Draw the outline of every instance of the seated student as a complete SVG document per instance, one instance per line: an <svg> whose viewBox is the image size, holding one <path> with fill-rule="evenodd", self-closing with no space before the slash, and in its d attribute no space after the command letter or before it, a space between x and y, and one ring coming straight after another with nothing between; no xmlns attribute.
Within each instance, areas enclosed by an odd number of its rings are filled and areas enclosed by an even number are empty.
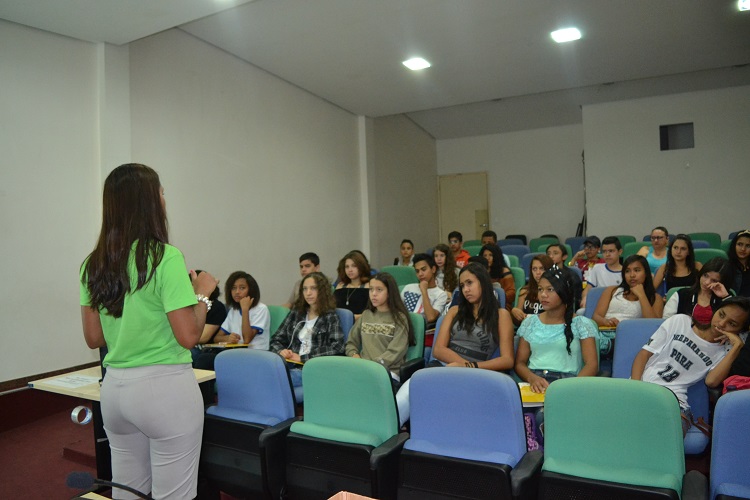
<svg viewBox="0 0 750 500"><path fill-rule="evenodd" d="M449 297L445 291L437 287L435 276L437 271L437 267L433 258L426 254L417 254L414 258L414 267L420 283L406 285L401 292L401 297L408 311L422 314L425 318L428 325L435 323L445 307L449 299Z"/></svg>
<svg viewBox="0 0 750 500"><path fill-rule="evenodd" d="M297 299L301 281L305 277L312 272L319 272L320 268L320 260L317 254L310 252L306 252L299 257L299 266L301 278L295 284L287 301L282 305L290 309Z"/></svg>
<svg viewBox="0 0 750 500"><path fill-rule="evenodd" d="M645 245L639 249L637 254L646 258L648 263L651 274L655 275L661 265L665 264L667 259L667 246L669 242L669 235L666 228L662 226L658 226L651 231L651 247Z"/></svg>
<svg viewBox="0 0 750 500"><path fill-rule="evenodd" d="M562 244L558 243L556 244L552 244L547 247L546 253L552 260L554 265L561 269L573 285L574 293L574 303L577 310L580 306L581 298L583 291L583 285L581 277L576 273L566 267L565 263L568 257L567 252L567 248Z"/></svg>
<svg viewBox="0 0 750 500"><path fill-rule="evenodd" d="M214 342L248 344L248 348L267 350L269 345L270 314L267 306L260 301L260 292L259 287L255 279L247 273L242 271L235 271L226 279L225 292L228 310L227 317L221 326L221 330L214 337Z"/></svg>
<svg viewBox="0 0 750 500"><path fill-rule="evenodd" d="M347 356L366 359L380 363L388 369L396 386L399 381L399 369L404 362L408 346L415 345L414 331L408 313L399 294L398 286L394 278L389 273L378 273L370 281L368 306L349 332L345 350Z"/></svg>
<svg viewBox="0 0 750 500"><path fill-rule="evenodd" d="M514 323L517 327L529 314L538 314L544 310L538 295L538 283L544 272L550 269L553 265L552 260L546 255L540 254L533 257L530 264L530 274L528 283L519 290L518 307L514 307L511 311Z"/></svg>
<svg viewBox="0 0 750 500"><path fill-rule="evenodd" d="M622 280L622 267L620 260L622 253L622 247L619 238L613 236L609 236L604 239L601 246L604 263L595 265L590 271L587 278L587 285L582 294L581 308L585 308L587 295L592 288L614 286L619 286Z"/></svg>
<svg viewBox="0 0 750 500"><path fill-rule="evenodd" d="M676 287L693 286L696 282L698 278L698 273L703 265L700 262L696 263L692 241L689 235L681 234L677 234L669 247L666 263L659 267L654 278L654 286L657 291L665 297L670 288Z"/></svg>
<svg viewBox="0 0 750 500"><path fill-rule="evenodd" d="M442 366L468 368L478 368L499 371L507 371L513 367L513 330L511 318L507 310L499 308L488 273L484 266L472 262L461 270L459 278L461 292L458 305L451 307L442 322L440 332L435 342L433 353L436 360L433 366ZM409 419L409 380L399 390L396 396L401 426ZM499 349L500 357L490 358Z"/></svg>
<svg viewBox="0 0 750 500"><path fill-rule="evenodd" d="M515 281L509 267L505 265L502 250L496 245L485 245L481 248L480 255L486 259L488 263L490 276L493 283L498 283L503 289L505 293L506 301L505 307L510 311L512 310L515 298Z"/></svg>
<svg viewBox="0 0 750 500"><path fill-rule="evenodd" d="M482 246L489 245L497 246L497 242L498 240L497 235L494 231L488 230L482 233L481 242ZM510 258L509 260L508 256L501 253L503 257L506 267L511 267Z"/></svg>
<svg viewBox="0 0 750 500"><path fill-rule="evenodd" d="M459 269L456 265L452 252L448 246L442 243L435 246L433 256L435 262L438 269L436 275L436 283L438 287L446 291L450 297L458 285L458 279Z"/></svg>
<svg viewBox="0 0 750 500"><path fill-rule="evenodd" d="M227 311L225 305L219 300L220 292L218 284L208 299L212 302L212 306L206 316L206 322L200 338L197 345L213 343L214 336L219 330L227 315ZM194 363L198 355L203 351L197 346L191 349ZM195 270L196 276L204 272L201 270ZM205 368L213 371L213 363L210 368Z"/></svg>
<svg viewBox="0 0 750 500"><path fill-rule="evenodd" d="M598 237L594 236L589 236L584 240L583 249L574 254L569 264L570 267L578 267L582 272L582 277L584 282L588 282L588 275L591 269L597 264L606 262L598 256L601 248L601 243Z"/></svg>
<svg viewBox="0 0 750 500"><path fill-rule="evenodd" d="M331 292L331 284L322 273L313 272L303 279L300 288L298 300L275 334L270 344L270 350L279 354L288 361L301 365L308 360L318 356L339 355L344 354L344 334L335 311L336 305ZM290 369L291 378L294 386L302 386L302 367Z"/></svg>
<svg viewBox="0 0 750 500"><path fill-rule="evenodd" d="M721 257L716 257L709 260L701 269L698 274L698 280L689 288L683 288L674 293L664 307L662 317L668 318L676 314L685 314L692 317L694 321L700 324L708 324L711 320L715 311L720 307L723 300L730 296L729 291L731 284L731 266L727 260Z"/></svg>
<svg viewBox="0 0 750 500"><path fill-rule="evenodd" d="M738 296L750 297L750 230L743 230L738 232L732 240L728 253L729 260L733 267L734 281L732 287Z"/></svg>
<svg viewBox="0 0 750 500"><path fill-rule="evenodd" d="M646 259L639 255L632 255L623 262L622 279L620 286L609 286L602 294L592 318L598 325L606 327L616 327L619 322L625 319L646 318L657 318L661 317L663 306L663 300L654 290L653 283Z"/></svg>
<svg viewBox="0 0 750 500"><path fill-rule="evenodd" d="M470 256L468 252L462 248L463 238L461 233L457 231L451 231L448 236L450 248L451 248L457 267L461 268L465 266L468 262Z"/></svg>
<svg viewBox="0 0 750 500"><path fill-rule="evenodd" d="M696 323L687 315L678 314L666 320L652 336L649 341L636 356L632 365L631 378L659 384L671 390L679 401L683 418L683 435L687 432L693 421L687 396L688 387L704 379L707 386L718 387L730 372L731 366L744 345L738 334L747 327L750 320L750 301L745 298L736 297L727 299L714 314L709 324L701 325Z"/></svg>
<svg viewBox="0 0 750 500"><path fill-rule="evenodd" d="M414 246L413 242L409 239L405 239L401 241L400 249L400 253L401 257L394 259L394 265L399 266L413 266Z"/></svg>
<svg viewBox="0 0 750 500"><path fill-rule="evenodd" d="M369 266L361 254L354 252L350 252L341 259L338 266L338 283L333 294L336 303L336 307L350 310L357 318L361 315L367 305L369 282L371 276Z"/></svg>
<svg viewBox="0 0 750 500"><path fill-rule="evenodd" d="M539 298L544 309L540 314L527 316L518 329L519 342L515 359L515 371L520 378L529 383L533 392L543 393L550 383L561 378L581 376L595 376L598 371L598 362L596 348L597 327L585 317L578 316L574 317L574 285L560 269L554 267L544 272L539 282L538 290Z"/></svg>

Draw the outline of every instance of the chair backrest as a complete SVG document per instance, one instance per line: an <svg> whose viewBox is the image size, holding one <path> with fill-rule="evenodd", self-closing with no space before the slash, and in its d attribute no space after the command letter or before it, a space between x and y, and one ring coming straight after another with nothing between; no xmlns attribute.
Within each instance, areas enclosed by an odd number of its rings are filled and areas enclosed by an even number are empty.
<svg viewBox="0 0 750 500"><path fill-rule="evenodd" d="M499 247L503 247L509 245L526 245L525 240L523 240L516 238L507 238L499 240L498 240L497 244Z"/></svg>
<svg viewBox="0 0 750 500"><path fill-rule="evenodd" d="M733 240L735 236L740 232L738 231L733 231L728 234L728 240Z"/></svg>
<svg viewBox="0 0 750 500"><path fill-rule="evenodd" d="M721 249L728 253L731 246L732 240L730 239L728 240L723 240L721 243Z"/></svg>
<svg viewBox="0 0 750 500"><path fill-rule="evenodd" d="M445 317L443 314L438 319L435 325L433 347L437 341L443 321ZM434 356L434 349L431 349L429 359L426 360L428 364L436 359ZM455 296L457 291L454 291L454 298Z"/></svg>
<svg viewBox="0 0 750 500"><path fill-rule="evenodd" d="M719 398L715 408L710 470L710 494L709 498L714 499L717 494L733 495L743 498L750 498L750 462L747 458L747 451L750 447L750 435L747 431L747 417L750 413L750 390L741 390L727 393Z"/></svg>
<svg viewBox="0 0 750 500"><path fill-rule="evenodd" d="M704 264L711 259L717 257L721 257L725 259L729 259L727 253L723 250L719 248L706 248L702 249L696 249L694 250L696 262L701 262L699 263Z"/></svg>
<svg viewBox="0 0 750 500"><path fill-rule="evenodd" d="M532 250L541 251L537 249L544 245L544 251L548 245L558 243L560 242L557 238L547 237L540 237L538 238L534 238L530 240L528 245Z"/></svg>
<svg viewBox="0 0 750 500"><path fill-rule="evenodd" d="M650 240L645 242L631 242L623 245L623 249L622 258L625 259L631 255L636 254L643 246L652 247Z"/></svg>
<svg viewBox="0 0 750 500"><path fill-rule="evenodd" d="M602 481L671 489L681 494L685 465L681 419L679 404L673 393L664 387L640 381L601 377L575 377L556 381L547 388L545 399L545 444L543 470Z"/></svg>
<svg viewBox="0 0 750 500"><path fill-rule="evenodd" d="M515 381L503 373L486 370L440 369L419 370L411 379L409 392L410 412L410 439L405 442L405 449L468 460L505 464L515 466L527 451L520 392Z"/></svg>
<svg viewBox="0 0 750 500"><path fill-rule="evenodd" d="M586 300L586 304L584 312L584 316L590 319L593 319L593 315L596 308L598 304L600 298L606 287L602 286L596 287L591 286L587 293Z"/></svg>
<svg viewBox="0 0 750 500"><path fill-rule="evenodd" d="M516 293L514 301L514 306L516 305L518 300L519 290L523 287L526 282L526 275L523 269L519 267L511 267L510 270L513 276L514 280Z"/></svg>
<svg viewBox="0 0 750 500"><path fill-rule="evenodd" d="M531 262L535 256L540 255L544 255L544 252L530 252L523 255L521 259L521 263L520 267L521 267L525 274L525 281L527 282L531 274L530 270Z"/></svg>
<svg viewBox="0 0 750 500"><path fill-rule="evenodd" d="M368 360L337 356L321 356L309 360L305 365L303 372L303 385L305 389L305 412L303 421L292 424L291 431L301 434L318 438L349 443L354 443L376 447L398 433L398 416L390 376L386 368L378 363Z"/></svg>
<svg viewBox="0 0 750 500"><path fill-rule="evenodd" d="M413 283L418 283L419 281L417 277L415 269L411 266L385 266L380 270L391 275L399 286L404 286Z"/></svg>
<svg viewBox="0 0 750 500"><path fill-rule="evenodd" d="M425 320L423 316L417 313L410 312L409 315L413 330L414 330L415 342L415 346L409 346L405 358L406 361L422 358L424 355Z"/></svg>
<svg viewBox="0 0 750 500"><path fill-rule="evenodd" d="M504 255L504 257L507 257L510 263L510 267L520 267L520 260L518 256L514 255Z"/></svg>
<svg viewBox="0 0 750 500"><path fill-rule="evenodd" d="M623 246L628 243L636 242L636 238L634 236L630 235L615 235L619 240L622 246ZM650 236L649 234L649 240L647 241L650 241Z"/></svg>
<svg viewBox="0 0 750 500"><path fill-rule="evenodd" d="M471 255L469 256L478 256L481 250L482 246L483 245L464 245L463 248L465 250Z"/></svg>
<svg viewBox="0 0 750 500"><path fill-rule="evenodd" d="M472 240L467 240L463 241L463 247L470 246L482 246L481 239L470 239Z"/></svg>
<svg viewBox="0 0 750 500"><path fill-rule="evenodd" d="M584 241L588 238L585 236L579 236L575 237L570 237L565 240L565 242L572 250L574 254L582 248ZM569 255L570 259L574 255Z"/></svg>
<svg viewBox="0 0 750 500"><path fill-rule="evenodd" d="M502 248L504 254L509 255L514 255L521 258L526 254L530 252L529 246L523 245L507 245Z"/></svg>
<svg viewBox="0 0 750 500"><path fill-rule="evenodd" d="M668 302L671 297L679 290L683 288L689 288L686 286L682 286L684 287L673 287L668 290L666 296L666 301Z"/></svg>
<svg viewBox="0 0 750 500"><path fill-rule="evenodd" d="M348 340L348 336L351 329L354 323L354 316L353 312L347 309L340 308L336 308L336 313L338 317L341 328L344 334L344 341Z"/></svg>
<svg viewBox="0 0 750 500"><path fill-rule="evenodd" d="M721 242L721 237L719 233L711 232L696 232L694 233L688 233L688 236L693 240L693 244L697 240L707 241L711 248L715 248L719 250Z"/></svg>
<svg viewBox="0 0 750 500"><path fill-rule="evenodd" d="M270 316L270 331L269 338L272 338L276 332L283 321L289 313L290 309L286 307L277 305L269 305L268 308Z"/></svg>
<svg viewBox="0 0 750 500"><path fill-rule="evenodd" d="M527 239L526 235L522 234L509 234L505 236L505 239L516 239L521 240L523 245L526 245L528 240Z"/></svg>
<svg viewBox="0 0 750 500"><path fill-rule="evenodd" d="M624 320L618 324L616 332L616 340L614 350L612 373L612 377L617 378L629 378L631 374L631 370L634 359L637 354L663 322L664 320L660 318L649 318L645 319L638 319Z"/></svg>
<svg viewBox="0 0 750 500"><path fill-rule="evenodd" d="M218 404L207 409L206 413L231 419L267 425L271 426L295 416L295 400L286 364L278 354L268 351L248 349L232 349L219 353L215 359L216 386L218 395Z"/></svg>
<svg viewBox="0 0 750 500"><path fill-rule="evenodd" d="M579 279L583 280L583 273L581 269L576 266L568 266L568 270L569 269L577 275Z"/></svg>
<svg viewBox="0 0 750 500"><path fill-rule="evenodd" d="M702 240L692 240L693 247L694 249L705 248L711 248L711 246L708 241Z"/></svg>

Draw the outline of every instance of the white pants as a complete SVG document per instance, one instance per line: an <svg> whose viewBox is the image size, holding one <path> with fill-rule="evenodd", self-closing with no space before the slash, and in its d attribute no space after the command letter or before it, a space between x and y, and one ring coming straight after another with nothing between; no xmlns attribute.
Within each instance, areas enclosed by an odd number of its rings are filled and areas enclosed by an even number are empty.
<svg viewBox="0 0 750 500"><path fill-rule="evenodd" d="M144 493L151 492L154 499L193 499L197 494L197 480L204 416L203 401L191 365L159 365L129 368L107 368L101 391L101 404L104 426L111 447L113 481L132 487ZM133 499L138 497L116 488L112 497L118 499Z"/></svg>
<svg viewBox="0 0 750 500"><path fill-rule="evenodd" d="M396 395L396 400L399 416L399 421L400 427L404 425L406 421L408 421L410 417L409 391L410 383L410 378L400 387Z"/></svg>

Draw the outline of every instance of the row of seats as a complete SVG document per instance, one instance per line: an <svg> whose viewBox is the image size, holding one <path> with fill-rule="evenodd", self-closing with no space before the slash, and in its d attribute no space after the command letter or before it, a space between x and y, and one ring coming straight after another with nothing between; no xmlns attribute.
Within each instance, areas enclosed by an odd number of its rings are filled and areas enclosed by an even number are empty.
<svg viewBox="0 0 750 500"><path fill-rule="evenodd" d="M303 374L307 395L304 420L295 417L293 392L285 364L280 357L266 351L234 350L218 355L215 364L220 403L207 410L200 470L201 485L242 497L325 499L342 490L383 499L463 498L540 499L607 498L619 499L658 498L709 498L706 478L694 471L686 474L679 405L672 392L660 386L631 380L588 377L559 380L548 388L545 403L545 450L527 452L521 401L517 384L505 374L483 370L457 369L426 369L413 374L410 393L411 425L409 434L399 431L397 410L387 370L377 363L345 357L317 357L306 364ZM710 498L747 498L750 491L750 469L744 455L750 442L743 420L750 410L750 391L738 391L722 397L717 405L712 452ZM236 384L237 379L253 383Z"/></svg>
<svg viewBox="0 0 750 500"><path fill-rule="evenodd" d="M529 240L528 241L526 235L518 234L514 235L508 234L505 239L499 240L497 244L501 246L509 244L522 244L535 248L542 244L561 243L563 242L555 235L550 234ZM722 240L721 235L715 232L693 232L688 234L693 241L699 240L707 242L710 248L721 248ZM564 242L575 249L580 248L587 236L567 237ZM631 235L612 235L618 237L622 245L628 243L637 241L635 237ZM481 244L481 240L467 240L464 244L464 246ZM728 234L727 239L722 241L731 241L736 236L737 230ZM642 237L642 242L650 242L650 233ZM674 239L674 235L670 235L670 240Z"/></svg>

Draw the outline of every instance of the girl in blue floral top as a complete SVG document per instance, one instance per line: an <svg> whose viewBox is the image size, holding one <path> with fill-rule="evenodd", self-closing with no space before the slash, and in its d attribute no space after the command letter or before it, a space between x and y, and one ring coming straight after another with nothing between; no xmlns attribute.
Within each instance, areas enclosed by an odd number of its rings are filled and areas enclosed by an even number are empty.
<svg viewBox="0 0 750 500"><path fill-rule="evenodd" d="M598 371L598 361L595 341L598 329L595 323L584 317L573 317L574 309L574 300L573 285L556 266L544 273L539 281L538 296L545 311L537 315L529 315L522 323L518 330L519 342L515 362L515 371L520 378L529 383L533 392L543 393L552 381L562 378L578 376L595 376Z"/></svg>

